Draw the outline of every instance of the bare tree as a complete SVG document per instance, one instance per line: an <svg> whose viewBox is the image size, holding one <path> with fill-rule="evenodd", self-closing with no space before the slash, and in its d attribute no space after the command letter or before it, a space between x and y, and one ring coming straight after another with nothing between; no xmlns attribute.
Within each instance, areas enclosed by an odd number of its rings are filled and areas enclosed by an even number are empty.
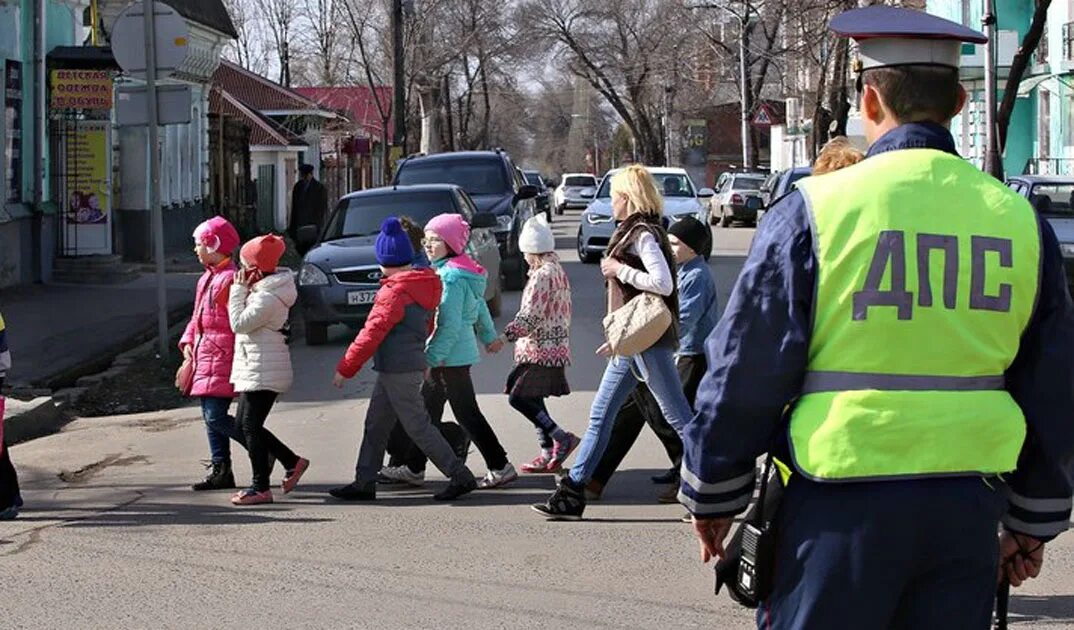
<svg viewBox="0 0 1074 630"><path fill-rule="evenodd" d="M674 56L674 43L682 34L682 25L689 23L682 3L671 0L530 0L523 5L520 21L532 25L532 33L554 47L555 57L564 62L571 72L589 82L623 121L637 140L642 159L651 164L665 164L664 131L662 127L662 115L664 107L662 79L671 73L678 61Z"/></svg>
<svg viewBox="0 0 1074 630"><path fill-rule="evenodd" d="M237 34L237 38L228 42L225 51L226 58L251 71L261 75L266 69L266 52L259 22L256 17L257 13L250 0L225 0L226 7Z"/></svg>
<svg viewBox="0 0 1074 630"><path fill-rule="evenodd" d="M1038 47L1045 29L1048 10L1051 4L1051 0L1037 0L1036 6L1030 26L1022 40L1021 44L1012 61L1009 73L1004 88L1004 93L996 117L999 146L1001 150L1005 147L1010 122L1015 106L1019 86L1034 52Z"/></svg>
<svg viewBox="0 0 1074 630"><path fill-rule="evenodd" d="M287 87L291 86L291 53L292 36L297 17L297 8L293 0L255 0L257 9L267 25L275 46L280 68L280 83Z"/></svg>
<svg viewBox="0 0 1074 630"><path fill-rule="evenodd" d="M391 98L382 88L387 85L383 79L390 67L387 57L376 36L380 32L381 16L385 22L387 17L377 15L374 7L364 0L344 0L340 5L340 14L355 45L351 50L347 65L348 69L358 67L374 102L380 122L383 166L383 173L389 173L390 158L387 148L391 143L389 128L393 115ZM357 61L352 56L356 49L358 54ZM354 80L354 77L348 76L348 80Z"/></svg>
<svg viewBox="0 0 1074 630"><path fill-rule="evenodd" d="M303 0L303 15L300 24L304 46L313 56L311 83L330 86L339 84L343 76L343 66L348 58L341 49L343 30L339 26L344 17L344 5L352 5L346 0ZM365 3L365 10L367 14L371 13L369 3Z"/></svg>

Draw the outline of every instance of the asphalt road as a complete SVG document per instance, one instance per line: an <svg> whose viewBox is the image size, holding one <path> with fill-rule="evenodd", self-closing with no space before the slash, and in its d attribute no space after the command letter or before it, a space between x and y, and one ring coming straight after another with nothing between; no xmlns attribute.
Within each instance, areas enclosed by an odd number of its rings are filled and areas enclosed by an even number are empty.
<svg viewBox="0 0 1074 630"><path fill-rule="evenodd" d="M753 614L712 593L712 569L700 564L691 527L678 521L683 508L654 503L660 488L649 483L649 475L668 466L658 442L646 431L599 503L590 504L584 523L549 523L528 508L553 488L550 476L526 477L507 489L477 492L453 505L433 504L429 495L445 481L435 472L425 490L383 490L375 504L339 504L328 499L326 489L350 480L373 374L366 370L340 393L329 385L335 365L351 335L341 327L323 348L294 347L297 388L283 399L269 420L270 429L313 463L300 488L271 506L239 509L228 504L229 492L192 494L187 485L203 474L197 460L208 457L203 426L196 408L143 415L75 421L63 433L14 447L13 456L23 478L27 509L17 521L0 524L0 602L3 628L528 628L752 628ZM573 365L568 375L576 393L549 404L556 419L581 433L603 364L592 352L599 344L603 297L597 266L580 265L572 251L577 215L558 219L555 227L574 289ZM1074 543L1064 539L1050 550L1045 574L1011 605L1024 627L1065 627L1074 614L1070 551ZM474 371L481 404L516 465L532 457L537 449L531 425L508 407L501 387L512 362L507 352L486 358ZM715 269L723 302L748 246L752 229L717 230ZM517 306L519 293L506 295L502 325ZM249 466L235 450L240 483L248 480ZM468 461L479 475L485 470L476 452Z"/></svg>

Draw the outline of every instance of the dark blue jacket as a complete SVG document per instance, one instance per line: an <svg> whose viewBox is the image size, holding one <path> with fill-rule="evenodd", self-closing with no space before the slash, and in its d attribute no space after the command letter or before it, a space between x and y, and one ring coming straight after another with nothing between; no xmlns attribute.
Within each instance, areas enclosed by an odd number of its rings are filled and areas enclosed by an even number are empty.
<svg viewBox="0 0 1074 630"><path fill-rule="evenodd" d="M797 189L774 204L761 224L723 316L705 345L709 370L700 385L695 406L697 414L684 433L684 465L681 498L691 512L700 516L731 516L748 507L754 486L754 468L757 457L770 450L785 457L789 449L784 409L799 396L808 360L816 270L809 215L803 196ZM1074 453L1074 309L1066 285L1062 257L1055 234L1047 222L1041 220L1042 270L1039 300L1016 357L1007 374L1007 388L1026 416L1028 434L1015 472L1005 477L1011 506L1003 522L1008 529L1048 540L1067 528L1070 518ZM950 132L937 124L906 124L887 133L870 148L868 155L909 148L930 148L956 153Z"/></svg>

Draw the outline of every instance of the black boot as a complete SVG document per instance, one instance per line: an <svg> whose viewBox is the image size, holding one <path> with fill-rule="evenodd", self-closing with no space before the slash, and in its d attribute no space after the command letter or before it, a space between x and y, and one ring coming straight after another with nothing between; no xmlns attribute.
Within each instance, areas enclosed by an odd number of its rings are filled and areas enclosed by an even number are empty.
<svg viewBox="0 0 1074 630"><path fill-rule="evenodd" d="M376 483L367 483L365 484L355 481L348 485L328 490L329 494L334 498L346 501L372 501L376 499Z"/></svg>
<svg viewBox="0 0 1074 630"><path fill-rule="evenodd" d="M230 461L223 462L215 462L211 465L211 469L206 478L202 481L193 485L192 488L195 491L200 491L224 489L234 489L236 486L232 470Z"/></svg>
<svg viewBox="0 0 1074 630"><path fill-rule="evenodd" d="M581 519L586 506L586 500L583 487L577 487L569 477L564 477L559 483L555 491L546 503L533 505L532 509L552 520L577 520Z"/></svg>

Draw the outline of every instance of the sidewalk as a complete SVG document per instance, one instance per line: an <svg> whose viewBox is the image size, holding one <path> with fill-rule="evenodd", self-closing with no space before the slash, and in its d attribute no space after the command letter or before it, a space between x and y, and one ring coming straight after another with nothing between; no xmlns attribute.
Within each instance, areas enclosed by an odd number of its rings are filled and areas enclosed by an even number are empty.
<svg viewBox="0 0 1074 630"><path fill-rule="evenodd" d="M13 366L6 377L9 385L54 388L71 384L78 376L107 368L114 356L154 336L157 329L155 276L144 274L132 282L120 285L29 285L0 290L0 310L6 322ZM198 273L169 273L166 277L170 324L190 315Z"/></svg>

